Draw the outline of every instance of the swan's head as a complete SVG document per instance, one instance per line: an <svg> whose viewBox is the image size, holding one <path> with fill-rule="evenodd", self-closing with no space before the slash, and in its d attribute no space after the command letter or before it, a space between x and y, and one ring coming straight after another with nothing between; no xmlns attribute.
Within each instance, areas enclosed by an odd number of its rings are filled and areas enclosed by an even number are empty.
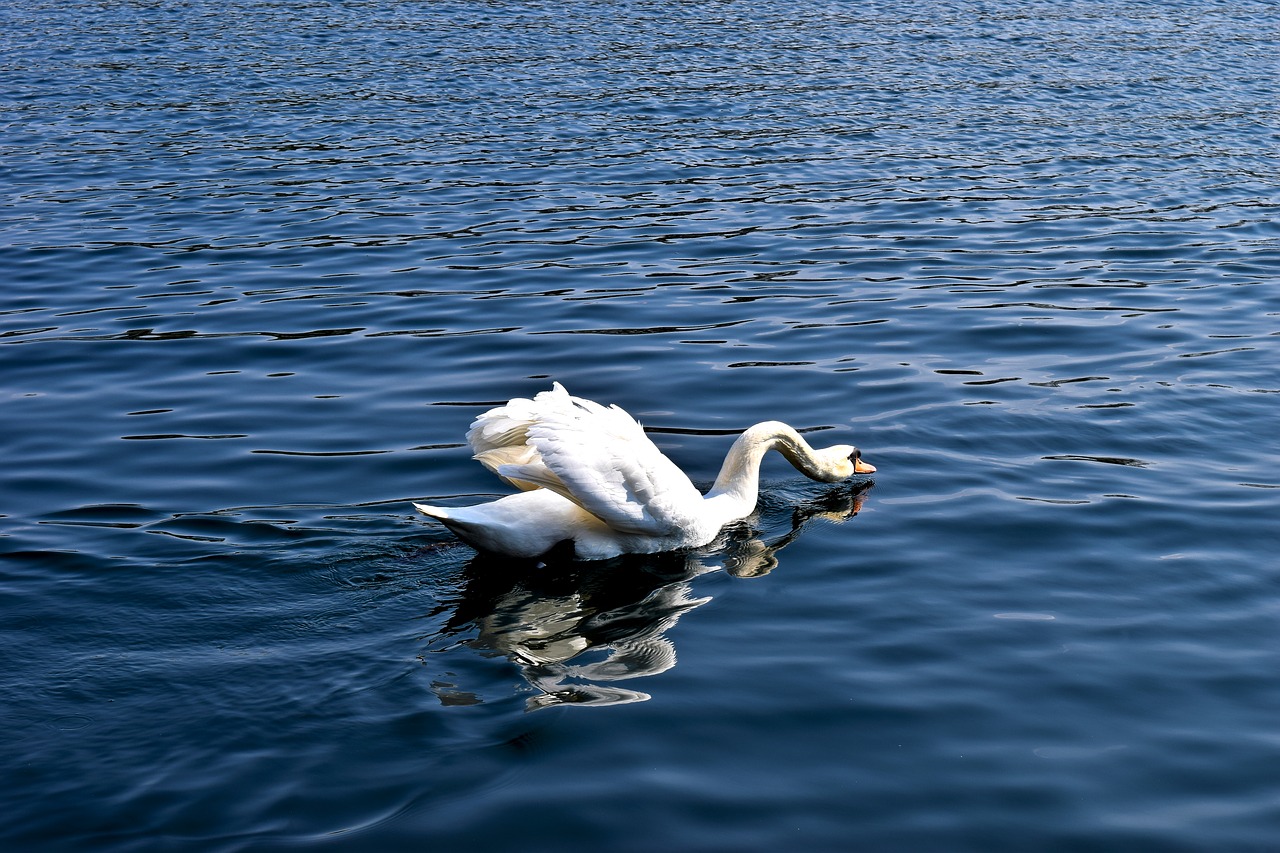
<svg viewBox="0 0 1280 853"><path fill-rule="evenodd" d="M876 471L875 467L862 460L860 449L850 445L838 445L815 451L817 464L814 478L824 482L839 482L858 474L870 474Z"/></svg>

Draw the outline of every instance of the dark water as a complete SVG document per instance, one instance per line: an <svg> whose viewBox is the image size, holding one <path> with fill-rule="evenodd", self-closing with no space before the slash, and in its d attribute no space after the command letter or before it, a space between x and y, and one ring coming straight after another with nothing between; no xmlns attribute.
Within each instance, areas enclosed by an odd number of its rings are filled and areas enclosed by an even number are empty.
<svg viewBox="0 0 1280 853"><path fill-rule="evenodd" d="M1276 5L1262 2L567 2L4 2L0 7L0 258L0 661L0 847L22 849L817 850L1273 850L1280 847L1280 440L1280 189ZM760 515L705 553L540 569L478 556L411 512L411 498L467 503L502 491L460 443L469 421L491 404L548 387L553 377L580 395L624 405L701 485L712 479L733 432L770 417L812 430L815 443L856 442L879 469L872 486L826 488L771 460Z"/></svg>

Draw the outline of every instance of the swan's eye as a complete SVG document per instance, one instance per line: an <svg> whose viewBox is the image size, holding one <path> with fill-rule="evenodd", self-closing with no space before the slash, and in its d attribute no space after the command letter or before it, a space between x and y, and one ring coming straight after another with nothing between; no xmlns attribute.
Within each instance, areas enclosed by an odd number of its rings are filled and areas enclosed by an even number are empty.
<svg viewBox="0 0 1280 853"><path fill-rule="evenodd" d="M855 448L848 458L850 461L855 462L859 461L861 458L861 451Z"/></svg>

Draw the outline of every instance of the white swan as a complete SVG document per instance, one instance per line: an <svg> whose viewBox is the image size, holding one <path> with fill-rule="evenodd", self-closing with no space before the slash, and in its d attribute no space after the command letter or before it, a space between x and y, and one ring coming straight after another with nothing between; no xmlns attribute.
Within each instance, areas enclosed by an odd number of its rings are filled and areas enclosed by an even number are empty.
<svg viewBox="0 0 1280 853"><path fill-rule="evenodd" d="M639 424L622 409L571 396L558 382L552 388L531 399L516 398L477 417L467 435L477 460L522 492L488 503L455 509L415 503L417 510L442 522L462 540L478 549L526 559L541 556L562 542L572 541L576 558L587 560L607 559L625 553L647 553L697 547L710 543L725 525L753 513L757 501L759 469L764 453L775 448L809 478L832 483L877 470L862 460L859 449L846 444L815 451L793 428L774 420L749 427L734 443L710 492L702 496L686 475L653 444Z"/></svg>

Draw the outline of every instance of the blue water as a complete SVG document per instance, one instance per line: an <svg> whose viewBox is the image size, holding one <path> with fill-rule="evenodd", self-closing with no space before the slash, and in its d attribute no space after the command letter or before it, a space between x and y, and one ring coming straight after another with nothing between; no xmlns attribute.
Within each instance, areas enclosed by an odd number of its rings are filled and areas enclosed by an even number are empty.
<svg viewBox="0 0 1280 853"><path fill-rule="evenodd" d="M0 2L0 723L0 846L7 850L275 849L532 851L1269 850L1280 846L1280 438L1280 131L1275 58L1280 22L1274 3L1243 0L1040 2L322 2ZM410 500L473 503L504 492L462 444L469 421L491 405L549 387L554 378L578 395L621 405L704 487L738 429L784 418L819 444L856 443L879 469L873 481L824 487L771 459L759 514L705 552L541 568L478 555L411 510Z"/></svg>

